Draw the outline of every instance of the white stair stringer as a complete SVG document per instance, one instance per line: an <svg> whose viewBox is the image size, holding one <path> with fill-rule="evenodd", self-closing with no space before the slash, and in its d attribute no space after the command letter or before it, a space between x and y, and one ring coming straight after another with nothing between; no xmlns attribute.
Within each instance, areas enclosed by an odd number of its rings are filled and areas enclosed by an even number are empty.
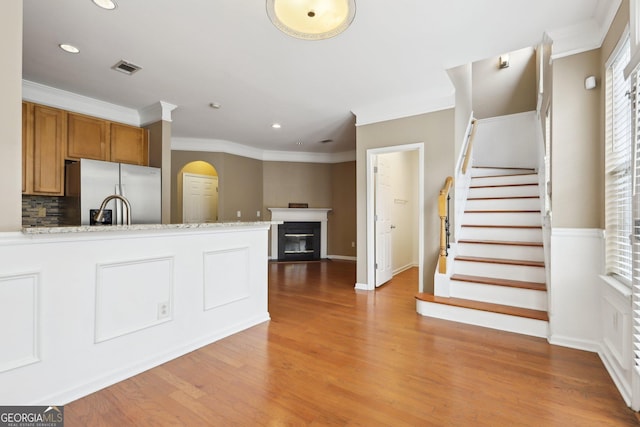
<svg viewBox="0 0 640 427"><path fill-rule="evenodd" d="M419 313L428 316L544 338L548 337L548 300L545 283L544 250L542 244L542 210L537 174L531 169L493 168L473 168L469 192L460 222L461 226L456 245L457 250L448 280L448 286L437 288L438 292L446 290L446 295L436 295L432 298L417 298L417 309Z"/></svg>

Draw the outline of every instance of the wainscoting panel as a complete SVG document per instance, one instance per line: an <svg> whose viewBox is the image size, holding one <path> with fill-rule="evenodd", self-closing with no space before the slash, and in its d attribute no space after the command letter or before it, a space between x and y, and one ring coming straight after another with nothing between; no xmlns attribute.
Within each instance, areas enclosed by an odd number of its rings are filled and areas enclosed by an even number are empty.
<svg viewBox="0 0 640 427"><path fill-rule="evenodd" d="M38 312L38 285L40 277L38 273L0 277L0 325L4 325L0 330L0 372L6 371L34 363L39 361L38 348L39 341Z"/></svg>
<svg viewBox="0 0 640 427"><path fill-rule="evenodd" d="M225 250L206 252L204 254L204 310L208 310L248 298L250 297L249 280L249 271L250 263L248 247Z"/></svg>
<svg viewBox="0 0 640 427"><path fill-rule="evenodd" d="M171 320L173 303L172 298L173 292L173 258L166 257L107 264L98 264L97 269L96 294L95 343L97 343L130 333Z"/></svg>

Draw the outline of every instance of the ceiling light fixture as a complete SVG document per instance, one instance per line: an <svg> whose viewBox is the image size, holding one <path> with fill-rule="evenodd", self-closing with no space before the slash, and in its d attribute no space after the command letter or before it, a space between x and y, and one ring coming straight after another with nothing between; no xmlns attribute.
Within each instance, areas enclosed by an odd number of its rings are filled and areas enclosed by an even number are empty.
<svg viewBox="0 0 640 427"><path fill-rule="evenodd" d="M355 16L356 7L355 0L267 0L266 3L268 16L274 25L281 31L293 37L309 40L318 40L331 38L341 33L349 27Z"/></svg>
<svg viewBox="0 0 640 427"><path fill-rule="evenodd" d="M281 124L279 123L274 123L270 126L274 129L279 129L281 128Z"/></svg>
<svg viewBox="0 0 640 427"><path fill-rule="evenodd" d="M212 102L208 105L213 109L219 109L223 106L219 103L215 102Z"/></svg>
<svg viewBox="0 0 640 427"><path fill-rule="evenodd" d="M112 10L116 8L117 6L114 0L92 0L94 4L104 9L108 10Z"/></svg>
<svg viewBox="0 0 640 427"><path fill-rule="evenodd" d="M70 53L75 54L79 53L80 51L77 47L70 44L66 44L62 43L64 44L59 44L59 47L66 52Z"/></svg>

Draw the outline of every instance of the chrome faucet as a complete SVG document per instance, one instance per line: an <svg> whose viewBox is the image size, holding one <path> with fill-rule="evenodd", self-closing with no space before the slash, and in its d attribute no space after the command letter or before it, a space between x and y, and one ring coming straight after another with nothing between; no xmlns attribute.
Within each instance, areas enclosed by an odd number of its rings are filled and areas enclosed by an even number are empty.
<svg viewBox="0 0 640 427"><path fill-rule="evenodd" d="M103 201L98 211L94 216L94 220L97 222L101 222L103 218L105 208L108 202L114 199L117 199L122 201L126 209L126 221L126 225L131 225L131 208L130 203L125 197L120 195L115 194L106 197ZM125 221L125 219L123 216L123 226Z"/></svg>

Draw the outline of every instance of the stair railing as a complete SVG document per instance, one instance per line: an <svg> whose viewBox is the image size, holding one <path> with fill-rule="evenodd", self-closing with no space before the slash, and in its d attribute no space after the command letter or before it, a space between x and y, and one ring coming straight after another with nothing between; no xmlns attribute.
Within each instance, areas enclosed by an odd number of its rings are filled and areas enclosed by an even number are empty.
<svg viewBox="0 0 640 427"><path fill-rule="evenodd" d="M477 120L473 119L471 122L471 130L469 134L464 157L462 168L461 167L462 174L466 174L469 163L471 156L474 138L477 127Z"/></svg>
<svg viewBox="0 0 640 427"><path fill-rule="evenodd" d="M447 270L446 261L447 263L448 250L450 247L450 229L449 210L450 192L453 182L453 177L450 176L445 179L444 187L439 191L438 205L439 215L441 224L440 227L440 239L439 262L438 270L440 274L445 274Z"/></svg>

